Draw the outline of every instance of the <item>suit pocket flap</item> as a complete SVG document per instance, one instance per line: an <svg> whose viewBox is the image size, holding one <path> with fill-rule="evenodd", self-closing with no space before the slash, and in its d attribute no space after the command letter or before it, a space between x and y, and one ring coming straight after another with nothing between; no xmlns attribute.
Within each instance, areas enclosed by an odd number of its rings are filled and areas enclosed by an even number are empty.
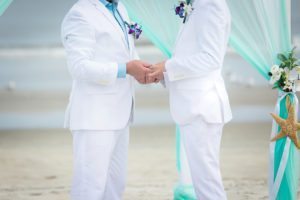
<svg viewBox="0 0 300 200"><path fill-rule="evenodd" d="M106 85L100 83L88 82L81 82L77 84L80 92L81 90L83 93L92 95L93 94L114 94L118 92L119 84L115 83L116 84Z"/></svg>

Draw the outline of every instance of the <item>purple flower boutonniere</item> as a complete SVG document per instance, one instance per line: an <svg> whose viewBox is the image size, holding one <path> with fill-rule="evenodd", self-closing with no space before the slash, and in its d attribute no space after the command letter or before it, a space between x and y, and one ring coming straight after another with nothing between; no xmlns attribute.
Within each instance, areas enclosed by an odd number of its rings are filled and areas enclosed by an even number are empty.
<svg viewBox="0 0 300 200"><path fill-rule="evenodd" d="M128 30L128 34L133 35L134 39L139 39L139 38L142 33L142 27L137 23L132 23L130 24L126 22L126 24L128 28L129 32Z"/></svg>
<svg viewBox="0 0 300 200"><path fill-rule="evenodd" d="M183 18L183 23L185 23L188 17L191 13L193 10L192 4L191 0L179 0L179 5L175 6L175 14L179 16L181 18Z"/></svg>

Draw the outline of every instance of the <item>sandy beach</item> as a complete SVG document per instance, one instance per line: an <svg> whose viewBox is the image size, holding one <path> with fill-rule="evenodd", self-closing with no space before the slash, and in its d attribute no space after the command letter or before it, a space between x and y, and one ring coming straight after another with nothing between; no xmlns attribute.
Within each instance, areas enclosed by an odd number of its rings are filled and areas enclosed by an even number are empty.
<svg viewBox="0 0 300 200"><path fill-rule="evenodd" d="M66 130L34 130L30 131L2 131L0 134L0 158L1 162L0 171L0 200L49 200L51 199L60 200L68 199L71 178L72 158L71 135ZM172 188L176 185L177 175L175 164L175 147L174 128L171 126L164 126L160 127L146 127L132 128L129 156L128 185L125 194L125 200L168 200L172 199ZM267 185L268 141L270 128L269 124L238 124L234 125L227 125L225 129L222 145L221 156L223 178L229 200L256 199L267 199Z"/></svg>

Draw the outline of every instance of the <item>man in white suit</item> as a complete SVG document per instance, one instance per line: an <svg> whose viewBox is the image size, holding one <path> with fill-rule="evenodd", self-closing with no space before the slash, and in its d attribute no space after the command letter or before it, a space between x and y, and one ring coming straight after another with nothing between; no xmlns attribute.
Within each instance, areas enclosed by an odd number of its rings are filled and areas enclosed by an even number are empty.
<svg viewBox="0 0 300 200"><path fill-rule="evenodd" d="M125 7L116 0L79 0L71 9L66 16L62 25L62 40L66 51L69 70L73 80L72 92L66 114L66 127L70 127L73 137L74 159L74 174L71 195L72 200L120 200L125 187L128 143L129 135L129 125L133 118L134 98L133 77L141 83L146 83L146 75L149 71L149 64L138 60L132 35L128 35L126 23L129 19Z"/></svg>
<svg viewBox="0 0 300 200"><path fill-rule="evenodd" d="M231 120L232 116L229 102L223 79L221 75L221 71L229 37L230 29L230 13L225 0L194 0L192 4L193 9L179 33L173 57L165 62L160 63L152 67L152 71L148 76L148 81L155 81L164 79L170 93L170 105L172 115L176 123L180 125L181 138L185 149L193 183L198 200L225 200L226 196L222 182L219 163L219 154L223 125L227 122Z"/></svg>

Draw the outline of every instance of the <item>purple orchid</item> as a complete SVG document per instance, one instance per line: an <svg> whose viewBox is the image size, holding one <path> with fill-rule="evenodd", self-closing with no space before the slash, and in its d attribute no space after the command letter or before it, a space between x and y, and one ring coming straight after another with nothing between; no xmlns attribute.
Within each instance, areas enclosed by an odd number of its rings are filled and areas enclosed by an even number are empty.
<svg viewBox="0 0 300 200"><path fill-rule="evenodd" d="M177 16L178 14L180 18L184 18L185 16L185 8L184 10L185 6L183 2L181 2L179 6L175 7L175 12Z"/></svg>
<svg viewBox="0 0 300 200"><path fill-rule="evenodd" d="M130 23L126 23L128 28L129 29L128 34L133 35L135 39L139 39L139 38L142 33L142 28L139 24L135 23L129 24Z"/></svg>
<svg viewBox="0 0 300 200"><path fill-rule="evenodd" d="M193 10L192 4L191 0L180 0L178 6L175 6L175 14L179 16L179 17L184 19L183 22L184 23L185 23L188 17L191 13Z"/></svg>

